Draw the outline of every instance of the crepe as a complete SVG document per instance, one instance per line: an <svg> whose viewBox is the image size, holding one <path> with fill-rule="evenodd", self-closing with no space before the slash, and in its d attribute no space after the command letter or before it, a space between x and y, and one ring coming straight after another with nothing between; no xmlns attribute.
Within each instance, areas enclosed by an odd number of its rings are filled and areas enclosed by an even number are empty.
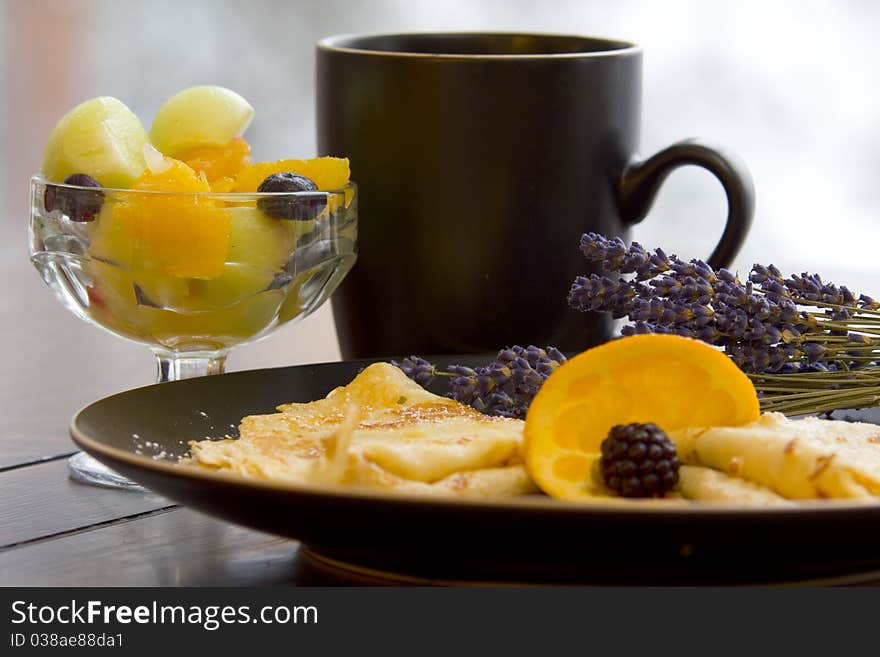
<svg viewBox="0 0 880 657"><path fill-rule="evenodd" d="M751 424L738 427L692 428L671 432L670 437L676 445L680 460L686 464L707 466L766 487L784 497L792 499L839 498L868 498L880 494L880 426L872 424L826 420L813 417L794 420L777 413L767 413Z"/></svg>
<svg viewBox="0 0 880 657"><path fill-rule="evenodd" d="M731 476L723 472L702 466L682 465L679 471L679 491L684 498L696 501L729 502L748 507L790 507L796 504L761 485Z"/></svg>
<svg viewBox="0 0 880 657"><path fill-rule="evenodd" d="M240 424L238 439L192 441L190 458L185 465L235 473L253 478L304 483L339 483L415 493L472 496L504 496L528 493L536 490L523 465L522 450L523 421L487 416L459 402L432 394L410 379L399 369L385 362L368 366L349 385L334 389L326 398L308 403L294 403L278 406L278 413L245 417Z"/></svg>

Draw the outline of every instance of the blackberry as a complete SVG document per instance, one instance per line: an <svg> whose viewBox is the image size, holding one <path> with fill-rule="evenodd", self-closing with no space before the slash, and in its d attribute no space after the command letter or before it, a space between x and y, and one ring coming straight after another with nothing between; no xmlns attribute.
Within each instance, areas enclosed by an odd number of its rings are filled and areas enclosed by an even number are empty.
<svg viewBox="0 0 880 657"><path fill-rule="evenodd" d="M314 181L304 176L290 172L282 172L267 176L259 186L257 191L261 193L283 193L289 196L265 197L258 200L257 205L266 214L275 218L291 220L308 220L313 219L323 211L327 204L326 195L320 194L297 196L300 192L317 192L318 188Z"/></svg>
<svg viewBox="0 0 880 657"><path fill-rule="evenodd" d="M645 424L633 423L626 425L617 425L612 428L601 446L600 472L607 486L620 495L626 497L660 497L674 488L678 481L678 472L680 464L674 444L660 428L651 423Z"/></svg>

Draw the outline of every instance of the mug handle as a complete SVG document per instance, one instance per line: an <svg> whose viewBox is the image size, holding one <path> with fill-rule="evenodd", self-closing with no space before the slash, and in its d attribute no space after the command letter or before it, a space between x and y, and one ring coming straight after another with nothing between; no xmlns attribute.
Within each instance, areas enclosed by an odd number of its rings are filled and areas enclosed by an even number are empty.
<svg viewBox="0 0 880 657"><path fill-rule="evenodd" d="M754 187L750 173L742 161L733 154L695 139L678 142L660 151L646 160L632 162L625 167L618 184L618 200L621 216L626 224L637 224L647 215L660 188L668 175L677 168L684 165L700 166L715 175L725 190L728 204L728 215L723 233L717 245L707 261L710 266L716 269L729 266L740 249L750 228L754 212Z"/></svg>

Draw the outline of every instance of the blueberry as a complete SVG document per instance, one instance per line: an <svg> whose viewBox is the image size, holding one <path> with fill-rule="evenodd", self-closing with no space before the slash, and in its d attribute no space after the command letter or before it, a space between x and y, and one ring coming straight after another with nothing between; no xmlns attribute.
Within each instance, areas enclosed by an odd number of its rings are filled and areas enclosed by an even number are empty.
<svg viewBox="0 0 880 657"><path fill-rule="evenodd" d="M326 195L316 195L304 197L289 196L281 197L268 197L259 199L257 205L266 214L275 218L293 220L308 220L313 219L324 210L326 203ZM318 188L316 184L308 178L291 172L281 172L269 176L263 180L257 191L263 193L279 193L316 192Z"/></svg>
<svg viewBox="0 0 880 657"><path fill-rule="evenodd" d="M104 201L104 192L99 190L73 189L48 184L44 193L44 205L47 212L59 210L72 221L79 222L92 222L100 211ZM64 179L63 184L86 188L91 187L100 188L101 184L93 178L83 173L76 173L68 176Z"/></svg>

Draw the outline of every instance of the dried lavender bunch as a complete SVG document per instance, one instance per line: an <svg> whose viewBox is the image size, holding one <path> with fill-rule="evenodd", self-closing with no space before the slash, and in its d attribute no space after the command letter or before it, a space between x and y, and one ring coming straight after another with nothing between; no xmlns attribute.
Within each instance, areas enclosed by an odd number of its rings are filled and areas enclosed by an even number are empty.
<svg viewBox="0 0 880 657"><path fill-rule="evenodd" d="M628 246L619 238L609 239L593 232L582 236L581 250L588 261L599 266L602 273L576 277L569 294L569 304L578 310L608 312L615 318L628 318L631 322L622 329L623 334L666 333L695 338L723 348L740 368L752 375L760 391L765 388L761 401L766 410L794 409L804 413L817 393L797 390L798 398L790 398L788 374L819 375L832 378L840 388L858 388L863 394L856 401L873 403L874 378L864 376L867 369L873 373L880 356L880 303L865 295L856 295L846 287L824 282L818 274L803 273L785 278L775 266L754 265L745 282L727 269L714 270L702 260L684 261L659 249L648 251L635 242ZM836 402L822 399L822 410ZM798 400L796 407L784 405Z"/></svg>
<svg viewBox="0 0 880 657"><path fill-rule="evenodd" d="M499 351L495 360L484 366L472 368L458 365L449 366L446 370L441 370L435 365L420 357L411 356L393 364L398 367L409 377L421 385L426 386L436 377L449 377L450 397L488 414L521 419L525 416L532 399L548 376L560 365L566 361L566 357L554 347L545 348L513 346Z"/></svg>
<svg viewBox="0 0 880 657"><path fill-rule="evenodd" d="M422 358L415 356L411 356L399 362L395 361L390 361L393 365L399 368L411 379L420 385L424 387L430 384L436 376L444 374L442 372L438 372L435 365Z"/></svg>

